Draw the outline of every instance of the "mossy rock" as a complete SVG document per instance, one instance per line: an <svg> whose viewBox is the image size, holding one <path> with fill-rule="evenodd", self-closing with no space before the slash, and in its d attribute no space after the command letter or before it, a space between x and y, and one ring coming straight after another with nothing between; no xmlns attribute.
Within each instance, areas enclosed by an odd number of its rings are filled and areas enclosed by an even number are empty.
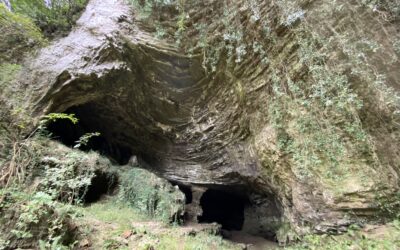
<svg viewBox="0 0 400 250"><path fill-rule="evenodd" d="M26 54L29 51L44 44L45 40L41 33L39 28L32 22L32 20L22 15L11 12L6 8L4 4L0 3L0 61L16 62L22 59Z"/></svg>
<svg viewBox="0 0 400 250"><path fill-rule="evenodd" d="M72 28L86 4L88 0L79 0L69 1L53 0L46 6L46 1L38 0L10 0L13 12L26 16L32 19L35 23L47 37L54 37L58 35L65 35Z"/></svg>

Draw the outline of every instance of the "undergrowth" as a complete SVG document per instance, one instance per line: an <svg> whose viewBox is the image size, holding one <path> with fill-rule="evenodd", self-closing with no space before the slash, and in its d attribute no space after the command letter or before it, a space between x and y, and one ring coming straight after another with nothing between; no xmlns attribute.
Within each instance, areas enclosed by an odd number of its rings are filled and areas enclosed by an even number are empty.
<svg viewBox="0 0 400 250"><path fill-rule="evenodd" d="M2 219L0 229L2 237L1 242L5 249L31 247L38 249L71 249L76 243L77 229L73 222L76 215L76 209L70 204L81 204L95 176L106 171L111 167L111 163L106 159L93 152L84 152L64 146L45 137L44 128L49 122L59 119L70 119L72 123L78 120L71 115L55 114L50 114L46 116L41 124L40 129L26 137L21 131L21 127L14 124L12 114L5 112L2 117L0 135L3 140L1 146L2 159L0 169L0 198Z"/></svg>
<svg viewBox="0 0 400 250"><path fill-rule="evenodd" d="M26 54L34 49L39 47L43 45L46 41L43 36L39 29L31 19L23 15L22 15L8 11L3 3L0 3L0 62L1 60L0 66L3 68L11 65L3 64L3 62L16 62L22 59Z"/></svg>
<svg viewBox="0 0 400 250"><path fill-rule="evenodd" d="M48 1L36 0L11 0L11 8L13 12L29 17L38 26L45 36L52 37L59 35L65 35L73 27L81 12L86 6L87 0L75 0L71 1L57 0Z"/></svg>
<svg viewBox="0 0 400 250"><path fill-rule="evenodd" d="M75 244L75 240L73 218L77 215L73 207L59 203L53 200L52 197L42 192L29 193L19 188L7 188L5 189L0 189L0 204L2 243L2 249L19 248L23 248L35 246L39 249L69 249Z"/></svg>
<svg viewBox="0 0 400 250"><path fill-rule="evenodd" d="M110 197L92 205L80 208L79 211L84 215L79 224L83 234L91 239L93 243L91 247L97 249L185 249L189 250L196 249L241 249L229 242L222 239L222 237L207 232L191 233L192 234L185 233L185 229L180 227L163 223L147 216L140 211L119 200L114 197ZM92 226L94 222L97 226ZM127 235L125 238L120 236Z"/></svg>
<svg viewBox="0 0 400 250"><path fill-rule="evenodd" d="M346 234L338 236L326 235L309 235L303 238L302 242L294 246L285 248L289 250L366 250L364 249L373 250L385 250L400 249L400 221L396 220L384 227L377 227L376 231L368 232L364 232L359 228L355 226L349 229L349 230Z"/></svg>
<svg viewBox="0 0 400 250"><path fill-rule="evenodd" d="M174 187L167 181L158 177L155 175L145 170L137 168L133 168L121 174L120 181L120 187L119 194L120 200L128 202L129 205L150 217L159 219L166 223L175 222L179 222L182 218L184 210L185 199L184 194Z"/></svg>

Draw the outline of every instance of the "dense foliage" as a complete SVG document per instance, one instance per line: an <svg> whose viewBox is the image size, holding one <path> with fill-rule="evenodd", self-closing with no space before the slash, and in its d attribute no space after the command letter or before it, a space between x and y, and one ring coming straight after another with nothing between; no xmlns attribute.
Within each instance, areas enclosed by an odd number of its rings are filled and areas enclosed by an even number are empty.
<svg viewBox="0 0 400 250"><path fill-rule="evenodd" d="M0 2L0 58L2 61L17 62L23 58L26 53L45 44L46 40L43 36L52 38L57 36L64 35L72 28L86 4L87 0L68 1L58 0L51 1L33 0L10 0L11 10L8 9L4 3Z"/></svg>
<svg viewBox="0 0 400 250"><path fill-rule="evenodd" d="M11 0L12 11L16 13L30 17L46 36L52 37L56 35L63 35L70 30L75 23L88 0L75 0L71 1L59 0L46 1L40 0Z"/></svg>
<svg viewBox="0 0 400 250"><path fill-rule="evenodd" d="M185 198L183 194L177 188L173 187L170 183L143 169L133 168L122 175L119 195L122 201L126 201L134 208L151 217L157 218L167 223L172 222L179 222L183 215L184 210Z"/></svg>
<svg viewBox="0 0 400 250"><path fill-rule="evenodd" d="M0 239L0 249L4 249L29 248L34 247L37 249L71 249L67 246L72 246L75 241L74 228L72 220L76 214L73 208L59 203L55 201L48 195L42 192L33 193L27 193L15 188L9 188L7 189L0 189L0 228L1 232Z"/></svg>
<svg viewBox="0 0 400 250"><path fill-rule="evenodd" d="M0 62L10 61L15 62L23 58L26 52L27 52L38 46L42 45L45 41L40 31L30 18L24 16L16 13L13 13L7 10L4 4L0 3ZM1 79L0 81L2 82L5 80Z"/></svg>

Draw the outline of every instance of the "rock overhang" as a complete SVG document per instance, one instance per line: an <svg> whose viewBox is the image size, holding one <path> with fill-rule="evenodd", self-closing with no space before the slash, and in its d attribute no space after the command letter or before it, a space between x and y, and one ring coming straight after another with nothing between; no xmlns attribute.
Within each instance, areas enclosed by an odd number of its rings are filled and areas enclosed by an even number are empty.
<svg viewBox="0 0 400 250"><path fill-rule="evenodd" d="M329 186L328 181L319 179L301 180L294 174L293 164L277 147L278 132L264 112L269 103L268 99L273 66L256 67L257 61L244 62L235 66L238 77L225 68L211 77L204 72L201 56L192 58L184 55L173 45L158 39L136 26L128 7L121 1L92 1L88 4L89 13L104 16L99 19L106 28L98 27L98 23L83 19L75 30L64 40L57 41L38 56L32 71L36 89L32 95L35 99L37 117L52 112L72 112L77 114L89 132L100 131L102 135L104 152L122 163L127 161L132 154L140 157L143 166L171 181L183 184L208 188L233 187L245 187L251 193L260 194L276 203L283 217L298 233L308 232L309 227L319 232L334 230L339 231L358 220L357 215L370 206L373 199L373 186L366 191L372 199L366 200L346 194L337 194L335 187ZM280 44L273 55L279 59L292 57L287 66L294 78L306 75L294 60L298 48L293 40L288 41L292 34L290 30L280 25L278 38L288 42ZM349 204L345 209L331 202L335 195ZM102 9L107 6L119 9L117 14L109 16ZM349 207L358 213L348 220ZM261 213L268 217L268 212L265 208ZM78 37L85 38L80 45ZM90 17L85 11L84 18Z"/></svg>

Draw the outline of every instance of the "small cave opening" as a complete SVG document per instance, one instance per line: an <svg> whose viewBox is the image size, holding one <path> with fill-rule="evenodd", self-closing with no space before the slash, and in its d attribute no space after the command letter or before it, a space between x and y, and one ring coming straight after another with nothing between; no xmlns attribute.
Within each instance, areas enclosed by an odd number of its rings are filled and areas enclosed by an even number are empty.
<svg viewBox="0 0 400 250"><path fill-rule="evenodd" d="M112 141L106 136L107 132L105 127L100 125L104 123L102 122L100 117L95 116L96 112L92 111L91 108L92 104L87 104L85 105L72 107L64 111L65 114L74 114L79 121L75 124L68 119L58 119L47 124L46 130L49 132L51 138L59 141L65 145L71 147L75 147L85 135L98 132L101 134L96 136L91 136L89 140L84 144L80 144L79 149L83 151L89 151L91 150L96 151L106 156L117 164L123 165L128 163L130 158L133 154L130 148Z"/></svg>
<svg viewBox="0 0 400 250"><path fill-rule="evenodd" d="M208 189L202 196L200 200L200 205L203 211L202 215L197 218L199 223L210 223L215 222L221 225L222 229L229 230L234 230L238 231L242 230L245 218L244 212L245 208L249 202L247 197L242 195L221 190L212 189Z"/></svg>
<svg viewBox="0 0 400 250"><path fill-rule="evenodd" d="M184 193L185 197L185 204L191 204L193 199L192 190L190 186L178 185L179 189Z"/></svg>
<svg viewBox="0 0 400 250"><path fill-rule="evenodd" d="M91 181L91 183L88 187L81 191L82 195L82 201L84 204L88 204L93 203L98 201L105 195L109 194L113 194L113 193L116 188L118 184L118 177L115 173L109 172L95 171L95 175Z"/></svg>
<svg viewBox="0 0 400 250"><path fill-rule="evenodd" d="M56 119L48 124L46 128L46 129L51 137L51 138L59 141L65 145L70 147L74 147L81 136L82 136L87 132L85 128L78 122L77 124L72 123L69 119ZM70 112L67 113L70 114Z"/></svg>

